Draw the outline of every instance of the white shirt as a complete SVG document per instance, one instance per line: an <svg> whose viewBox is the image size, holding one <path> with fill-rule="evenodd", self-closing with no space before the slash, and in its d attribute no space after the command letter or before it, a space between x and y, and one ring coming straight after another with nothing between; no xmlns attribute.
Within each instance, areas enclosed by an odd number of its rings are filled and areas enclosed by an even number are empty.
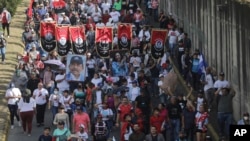
<svg viewBox="0 0 250 141"><path fill-rule="evenodd" d="M148 30L143 31L143 28L139 33L138 38L139 36L140 41L142 41L144 36L146 36L146 41L149 41L151 36ZM143 34L143 32L144 32L144 33Z"/></svg>
<svg viewBox="0 0 250 141"><path fill-rule="evenodd" d="M101 13L99 12L93 12L91 16L92 16L94 22L98 22L101 18Z"/></svg>
<svg viewBox="0 0 250 141"><path fill-rule="evenodd" d="M176 43L177 41L178 36L181 34L177 31L170 30L168 34L169 39L169 43Z"/></svg>
<svg viewBox="0 0 250 141"><path fill-rule="evenodd" d="M52 104L53 106L58 107L59 105L60 95L58 94L51 94L49 98L49 101L53 103Z"/></svg>
<svg viewBox="0 0 250 141"><path fill-rule="evenodd" d="M36 89L34 90L33 95L34 98L36 102L36 104L41 105L45 104L46 102L46 96L48 96L48 91L44 88L40 89L42 90Z"/></svg>
<svg viewBox="0 0 250 141"><path fill-rule="evenodd" d="M5 96L6 98L11 97L17 97L21 96L21 93L19 88L11 88L7 90ZM15 105L18 100L18 98L9 98L8 100L8 104L13 105Z"/></svg>
<svg viewBox="0 0 250 141"><path fill-rule="evenodd" d="M101 104L102 102L102 95L101 97L102 92L99 90L97 91L96 92L96 104Z"/></svg>
<svg viewBox="0 0 250 141"><path fill-rule="evenodd" d="M71 96L67 96L67 99L65 96L61 96L60 100L59 101L64 107L66 109L71 109L70 105L74 100Z"/></svg>
<svg viewBox="0 0 250 141"><path fill-rule="evenodd" d="M31 97L30 98L30 102L28 103L24 102L23 99L24 98L21 98L18 104L18 109L21 111L19 112L33 111L34 109L35 107L36 109L36 104L35 100Z"/></svg>
<svg viewBox="0 0 250 141"><path fill-rule="evenodd" d="M205 98L199 98L198 96L197 101L197 111L199 111L199 108L201 104L202 106L204 99Z"/></svg>
<svg viewBox="0 0 250 141"><path fill-rule="evenodd" d="M161 81L158 81L158 85L159 87L163 85L163 81L159 80ZM159 93L162 94L165 92L160 88L159 89Z"/></svg>
<svg viewBox="0 0 250 141"><path fill-rule="evenodd" d="M130 91L131 97L130 101L131 99L131 101L135 101L136 97L140 94L140 88L138 87L132 87Z"/></svg>
<svg viewBox="0 0 250 141"><path fill-rule="evenodd" d="M226 80L220 81L222 80L217 80L214 84L214 88L220 89L224 87L229 87L230 85L228 81ZM221 92L220 90L219 95L222 95L222 91Z"/></svg>
<svg viewBox="0 0 250 141"><path fill-rule="evenodd" d="M94 87L97 87L99 82L100 84L102 82L102 78L101 77L99 78L92 78L91 82L96 86Z"/></svg>
<svg viewBox="0 0 250 141"><path fill-rule="evenodd" d="M111 6L111 4L107 2L108 3L102 3L101 8L102 6L103 12L104 14L107 10L109 14L110 11L109 10Z"/></svg>
<svg viewBox="0 0 250 141"><path fill-rule="evenodd" d="M96 27L104 27L105 25L105 24L101 22L102 23L98 23L97 22Z"/></svg>
<svg viewBox="0 0 250 141"><path fill-rule="evenodd" d="M80 131L78 131L77 134L77 136L81 138L81 140L79 141L87 141L88 137L88 136L87 132L80 133Z"/></svg>
<svg viewBox="0 0 250 141"><path fill-rule="evenodd" d="M140 67L141 59L140 57L135 57L133 55L130 59L130 63L133 64L133 67Z"/></svg>
<svg viewBox="0 0 250 141"><path fill-rule="evenodd" d="M204 85L204 91L206 91L211 88L213 88L213 80L211 75L209 74L205 76L205 81L208 83Z"/></svg>
<svg viewBox="0 0 250 141"><path fill-rule="evenodd" d="M109 108L105 109L102 109L100 112L101 116L102 114L102 119L103 121L107 121L109 118L106 116L113 116L113 111Z"/></svg>
<svg viewBox="0 0 250 141"><path fill-rule="evenodd" d="M109 13L114 23L120 22L119 21L120 13L116 11L112 12Z"/></svg>
<svg viewBox="0 0 250 141"><path fill-rule="evenodd" d="M95 60L93 59L89 59L86 61L87 67L87 68L94 69L95 65Z"/></svg>
<svg viewBox="0 0 250 141"><path fill-rule="evenodd" d="M60 93L61 93L65 90L68 90L69 88L68 80L67 82L65 78L64 80L65 76L65 74L58 74L57 76L56 74L55 81L56 81L64 79L63 81L59 82L57 82L57 88L58 88Z"/></svg>

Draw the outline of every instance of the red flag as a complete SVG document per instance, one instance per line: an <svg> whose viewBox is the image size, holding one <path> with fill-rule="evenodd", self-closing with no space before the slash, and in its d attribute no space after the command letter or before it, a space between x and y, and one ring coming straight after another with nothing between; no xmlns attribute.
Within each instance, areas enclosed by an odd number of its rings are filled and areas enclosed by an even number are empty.
<svg viewBox="0 0 250 141"><path fill-rule="evenodd" d="M113 49L112 48L113 36L113 31L112 27L96 27L95 38L96 46L96 50L99 56L105 58L109 57L109 50Z"/></svg>
<svg viewBox="0 0 250 141"><path fill-rule="evenodd" d="M132 35L132 28L131 24L127 24L121 23L123 24L119 24L118 27L118 43L119 49L126 49L130 50Z"/></svg>
<svg viewBox="0 0 250 141"><path fill-rule="evenodd" d="M164 49L165 45L163 44L165 44L168 31L166 30L152 29L151 38L151 49L152 57L155 59L157 59L163 56L164 54Z"/></svg>
<svg viewBox="0 0 250 141"><path fill-rule="evenodd" d="M56 45L55 38L55 22L41 22L40 25L40 32L41 44L42 48L46 51L49 52L55 49Z"/></svg>
<svg viewBox="0 0 250 141"><path fill-rule="evenodd" d="M69 27L67 26L56 26L55 31L57 46L57 51L60 56L64 56L67 55L70 50L71 47L69 35Z"/></svg>
<svg viewBox="0 0 250 141"><path fill-rule="evenodd" d="M86 51L86 43L85 28L84 26L79 26L75 27L70 27L69 29L71 42L72 44L73 52L76 54L84 54Z"/></svg>
<svg viewBox="0 0 250 141"><path fill-rule="evenodd" d="M59 1L53 1L53 4L52 2L55 12L55 13L59 13L64 12L64 8L65 10L66 5L65 1L61 0L57 0Z"/></svg>
<svg viewBox="0 0 250 141"><path fill-rule="evenodd" d="M30 3L28 9L27 14L29 18L33 18L32 17L33 13L32 15L33 10L33 6L34 0L30 0Z"/></svg>

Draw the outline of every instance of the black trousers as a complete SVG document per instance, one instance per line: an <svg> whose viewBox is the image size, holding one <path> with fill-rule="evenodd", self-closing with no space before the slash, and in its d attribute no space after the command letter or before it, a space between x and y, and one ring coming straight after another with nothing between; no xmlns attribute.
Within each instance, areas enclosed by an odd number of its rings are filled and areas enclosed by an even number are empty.
<svg viewBox="0 0 250 141"><path fill-rule="evenodd" d="M37 109L36 116L37 124L41 124L44 123L44 119L46 106L46 103L42 105L36 104L36 111Z"/></svg>
<svg viewBox="0 0 250 141"><path fill-rule="evenodd" d="M5 34L5 29L7 29L7 36L9 36L9 23L2 23L3 34L4 32Z"/></svg>
<svg viewBox="0 0 250 141"><path fill-rule="evenodd" d="M11 125L14 125L14 117L16 117L17 121L20 121L19 115L17 114L17 110L18 106L16 105L14 105L8 104L8 107L10 114Z"/></svg>

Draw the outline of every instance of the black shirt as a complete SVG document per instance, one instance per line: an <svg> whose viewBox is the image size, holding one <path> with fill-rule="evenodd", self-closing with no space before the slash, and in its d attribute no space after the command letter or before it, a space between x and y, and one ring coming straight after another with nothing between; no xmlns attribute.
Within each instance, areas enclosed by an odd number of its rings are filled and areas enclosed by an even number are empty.
<svg viewBox="0 0 250 141"><path fill-rule="evenodd" d="M50 135L46 136L44 135L40 135L38 141L52 141L52 136Z"/></svg>
<svg viewBox="0 0 250 141"><path fill-rule="evenodd" d="M143 114L147 114L145 113L149 112L150 106L150 98L149 97L144 95L145 96L140 95L138 96L137 96L135 100L137 103L137 105L136 106L140 109L142 110Z"/></svg>
<svg viewBox="0 0 250 141"><path fill-rule="evenodd" d="M169 118L172 119L180 119L181 117L182 110L179 104L178 103L174 104L170 103L167 107L167 109L169 113Z"/></svg>

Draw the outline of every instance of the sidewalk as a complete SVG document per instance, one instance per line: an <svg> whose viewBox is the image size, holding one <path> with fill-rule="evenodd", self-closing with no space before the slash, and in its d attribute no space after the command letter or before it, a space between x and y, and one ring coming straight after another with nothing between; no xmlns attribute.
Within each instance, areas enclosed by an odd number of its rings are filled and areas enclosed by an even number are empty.
<svg viewBox="0 0 250 141"><path fill-rule="evenodd" d="M6 38L8 45L7 43L6 54L6 61L5 59L6 64L0 64L0 100L1 98L0 107L0 141L6 141L8 137L8 131L10 122L9 119L9 112L8 110L6 101L4 97L5 97L5 92L10 81L13 75L17 61L17 53L21 53L23 50L23 46L21 41L21 37L23 30L23 24L25 21L25 16L24 12L29 2L29 0L23 0L19 6L18 6L16 14L13 18L10 27L10 38Z"/></svg>

